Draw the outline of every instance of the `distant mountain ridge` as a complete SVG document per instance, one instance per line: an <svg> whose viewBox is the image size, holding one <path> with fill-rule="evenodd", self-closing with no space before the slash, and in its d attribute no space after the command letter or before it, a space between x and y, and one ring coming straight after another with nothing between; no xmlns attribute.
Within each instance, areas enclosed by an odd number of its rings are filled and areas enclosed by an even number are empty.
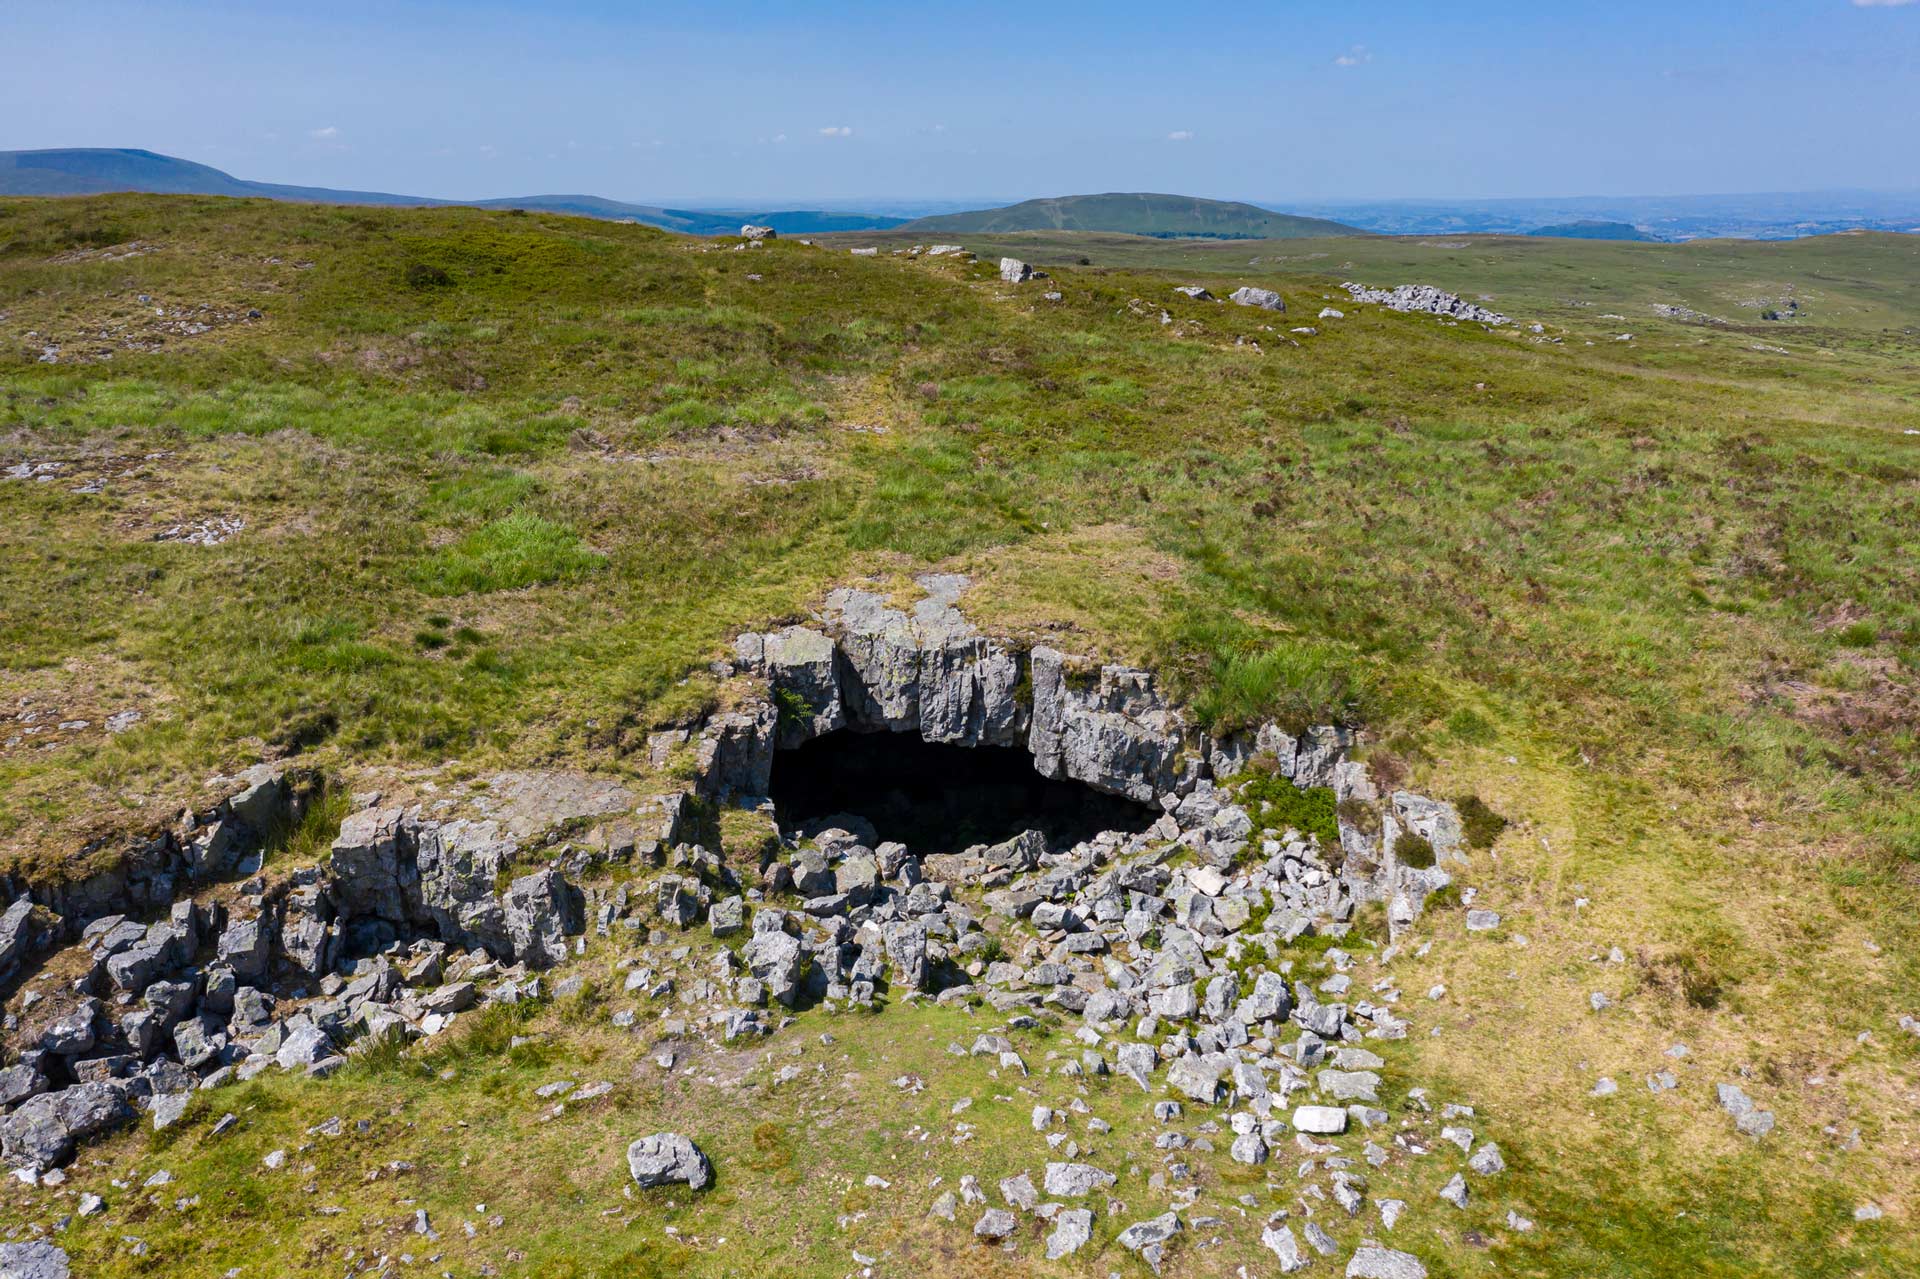
<svg viewBox="0 0 1920 1279"><path fill-rule="evenodd" d="M1365 234L1356 228L1334 221L1283 214L1249 204L1156 193L1105 193L1029 200L1001 208L923 218L906 223L901 230L951 234L1059 230L1124 233L1166 238L1276 239Z"/></svg>
<svg viewBox="0 0 1920 1279"><path fill-rule="evenodd" d="M905 219L818 211L783 211L779 212L688 210L631 204L585 194L542 195L470 201L447 200L390 193L262 183L241 179L206 165L139 149L72 148L0 152L0 196L65 196L129 191L164 194L194 194L318 203L412 207L449 206L526 209L614 220L628 220L701 237L732 234L747 220L772 227L784 234L886 229L899 225Z"/></svg>

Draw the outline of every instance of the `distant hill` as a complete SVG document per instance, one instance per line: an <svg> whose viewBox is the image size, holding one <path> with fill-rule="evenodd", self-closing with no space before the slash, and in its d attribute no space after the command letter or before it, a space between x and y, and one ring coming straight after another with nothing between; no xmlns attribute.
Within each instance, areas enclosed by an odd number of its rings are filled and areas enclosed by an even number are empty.
<svg viewBox="0 0 1920 1279"><path fill-rule="evenodd" d="M1355 228L1336 222L1277 213L1249 204L1153 193L1108 193L1030 200L1001 208L923 218L905 224L903 229L929 233L1001 233L1044 230L1124 233L1165 238L1272 239L1363 234Z"/></svg>
<svg viewBox="0 0 1920 1279"><path fill-rule="evenodd" d="M1608 221L1582 220L1540 227L1525 233L1531 236L1598 240L1658 242L1660 237L1647 233L1628 223Z"/></svg>
<svg viewBox="0 0 1920 1279"><path fill-rule="evenodd" d="M899 225L904 219L812 211L759 212L682 210L632 204L584 194L541 195L473 201L454 201L387 193L261 183L241 179L209 166L139 149L70 149L0 152L0 196L64 196L128 191L149 193L213 195L313 203L403 206L411 207L465 205L484 208L518 208L615 220L629 220L688 234L706 236L734 234L744 221L770 225L783 234L886 229Z"/></svg>

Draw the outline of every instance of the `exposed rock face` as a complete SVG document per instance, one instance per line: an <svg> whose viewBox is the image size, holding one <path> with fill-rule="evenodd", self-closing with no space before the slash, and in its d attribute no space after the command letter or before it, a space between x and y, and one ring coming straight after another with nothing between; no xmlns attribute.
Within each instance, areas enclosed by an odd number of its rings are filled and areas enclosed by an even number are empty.
<svg viewBox="0 0 1920 1279"><path fill-rule="evenodd" d="M769 634L742 634L735 648L741 665L764 672L781 708L807 707L805 716L791 710L779 716L775 746L786 750L846 724L837 669L838 659L834 642L823 633L795 625Z"/></svg>
<svg viewBox="0 0 1920 1279"><path fill-rule="evenodd" d="M708 722L696 748L703 796L719 799L765 795L769 788L778 714L774 705L763 703L753 707L716 716Z"/></svg>
<svg viewBox="0 0 1920 1279"><path fill-rule="evenodd" d="M86 921L118 912L164 909L196 885L247 866L269 833L297 819L304 808L313 778L278 762L255 766L218 784L233 793L208 808L188 812L174 830L130 840L107 860L107 867L83 879L36 883L29 890L32 900L66 921ZM21 928L25 913L8 923L0 919L0 973L6 968L9 928ZM39 938L23 935L15 943L12 959L16 963L40 941L52 941L52 934Z"/></svg>
<svg viewBox="0 0 1920 1279"><path fill-rule="evenodd" d="M672 1184L684 1184L693 1190L700 1190L709 1184L713 1173L708 1159L691 1140L678 1133L668 1132L640 1138L629 1145L627 1156L630 1173L639 1188L646 1189Z"/></svg>
<svg viewBox="0 0 1920 1279"><path fill-rule="evenodd" d="M1034 271L1028 264L1010 257L1004 257L1000 260L999 273L1001 281L1016 284L1026 282L1034 277Z"/></svg>
<svg viewBox="0 0 1920 1279"><path fill-rule="evenodd" d="M769 240L777 238L777 232L773 227L748 223L741 226L739 234L746 241L758 241Z"/></svg>
<svg viewBox="0 0 1920 1279"><path fill-rule="evenodd" d="M460 818L442 823L391 808L354 813L344 822L331 852L326 895L338 904L343 919L377 919L401 929L420 929L454 945L479 948L537 967L551 966L564 954L565 936L582 930L580 902L562 876L551 869L516 879L505 894L496 894L496 881L520 853L520 844L495 821Z"/></svg>
<svg viewBox="0 0 1920 1279"><path fill-rule="evenodd" d="M1190 746L1181 716L1159 699L1150 673L1118 666L1102 666L1095 684L1077 687L1070 681L1065 656L1052 649L1037 646L1032 653L1033 718L1029 741L1036 768L1043 776L1074 779L1099 790L1147 803L1176 792L1192 776L1182 764Z"/></svg>
<svg viewBox="0 0 1920 1279"><path fill-rule="evenodd" d="M1114 665L1083 677L1071 671L1066 656L1046 647L1027 652L981 634L954 606L966 579L940 574L920 579L928 593L910 612L894 608L880 594L852 589L835 590L827 599L822 630L794 627L764 635L746 634L735 646L741 668L766 677L783 709L778 742L787 747L845 725L863 731L910 731L931 742L973 746L1026 746L1043 776L1080 780L1095 789L1145 802L1176 791L1193 773L1181 760L1199 760L1198 740L1176 711L1159 699L1150 673Z"/></svg>
<svg viewBox="0 0 1920 1279"><path fill-rule="evenodd" d="M31 937L31 914L34 904L29 897L23 895L14 901L0 917L0 981L10 975L17 967Z"/></svg>

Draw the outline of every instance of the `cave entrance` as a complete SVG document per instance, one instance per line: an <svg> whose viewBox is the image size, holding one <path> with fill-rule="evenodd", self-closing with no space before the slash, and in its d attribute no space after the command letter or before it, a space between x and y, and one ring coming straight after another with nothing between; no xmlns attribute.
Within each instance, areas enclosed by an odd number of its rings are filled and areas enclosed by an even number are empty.
<svg viewBox="0 0 1920 1279"><path fill-rule="evenodd" d="M898 841L917 853L957 853L972 845L1000 843L1032 828L1046 833L1050 848L1063 849L1108 830L1131 834L1146 830L1160 814L1156 808L1099 792L1077 782L1044 778L1034 769L1031 755L1018 748L931 743L911 733L862 732L842 728L775 755L770 792L782 829L801 829L839 813L866 818L881 841Z"/></svg>

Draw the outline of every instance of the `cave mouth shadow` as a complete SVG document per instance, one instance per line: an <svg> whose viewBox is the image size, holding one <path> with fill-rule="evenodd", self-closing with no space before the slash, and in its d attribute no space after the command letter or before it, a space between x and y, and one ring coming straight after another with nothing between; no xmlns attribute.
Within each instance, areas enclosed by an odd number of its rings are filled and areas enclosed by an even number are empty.
<svg viewBox="0 0 1920 1279"><path fill-rule="evenodd" d="M775 754L770 793L782 830L797 830L836 814L853 814L870 821L880 841L899 841L916 854L957 853L972 845L1000 843L1032 828L1045 832L1050 848L1061 850L1110 830L1130 834L1146 830L1160 815L1157 808L1095 790L1079 782L1045 778L1035 770L1031 755L1019 748L926 742L913 733L838 730Z"/></svg>

